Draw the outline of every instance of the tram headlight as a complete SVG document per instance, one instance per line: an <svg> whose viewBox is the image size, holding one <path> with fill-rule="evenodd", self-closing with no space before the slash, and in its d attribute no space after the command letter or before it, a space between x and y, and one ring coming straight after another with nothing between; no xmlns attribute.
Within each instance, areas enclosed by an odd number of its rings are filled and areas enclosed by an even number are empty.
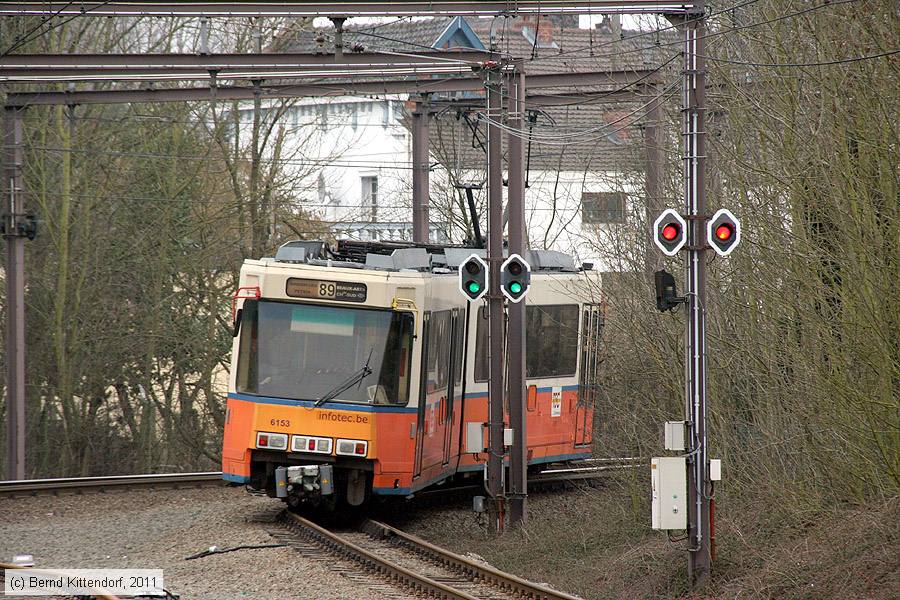
<svg viewBox="0 0 900 600"><path fill-rule="evenodd" d="M342 439L338 439L336 454L341 455L348 456L365 457L367 454L368 442L362 440Z"/></svg>
<svg viewBox="0 0 900 600"><path fill-rule="evenodd" d="M331 454L332 450L332 444L333 440L329 438L300 435L294 435L292 439L291 447L293 452L301 452L325 454Z"/></svg>
<svg viewBox="0 0 900 600"><path fill-rule="evenodd" d="M264 432L257 432L256 447L262 449L285 450L287 449L288 438L287 434Z"/></svg>

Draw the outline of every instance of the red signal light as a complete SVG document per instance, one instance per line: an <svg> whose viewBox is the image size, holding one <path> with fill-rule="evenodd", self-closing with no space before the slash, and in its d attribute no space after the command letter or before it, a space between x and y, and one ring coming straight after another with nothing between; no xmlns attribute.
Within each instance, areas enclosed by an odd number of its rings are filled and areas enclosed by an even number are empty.
<svg viewBox="0 0 900 600"><path fill-rule="evenodd" d="M665 226L662 230L661 234L664 239L668 241L673 241L679 234L679 227L671 222Z"/></svg>
<svg viewBox="0 0 900 600"><path fill-rule="evenodd" d="M722 241L728 241L732 236L734 232L732 227L728 224L721 224L716 228L716 232L715 234L718 239Z"/></svg>

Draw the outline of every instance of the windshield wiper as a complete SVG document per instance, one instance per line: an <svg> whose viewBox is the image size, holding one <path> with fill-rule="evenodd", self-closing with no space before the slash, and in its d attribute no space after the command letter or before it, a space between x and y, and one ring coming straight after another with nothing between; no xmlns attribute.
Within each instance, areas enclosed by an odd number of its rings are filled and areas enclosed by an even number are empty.
<svg viewBox="0 0 900 600"><path fill-rule="evenodd" d="M315 401L314 406L317 407L326 402L333 399L351 387L360 383L373 372L369 367L370 362L374 348L372 346L365 364L358 370L344 381Z"/></svg>

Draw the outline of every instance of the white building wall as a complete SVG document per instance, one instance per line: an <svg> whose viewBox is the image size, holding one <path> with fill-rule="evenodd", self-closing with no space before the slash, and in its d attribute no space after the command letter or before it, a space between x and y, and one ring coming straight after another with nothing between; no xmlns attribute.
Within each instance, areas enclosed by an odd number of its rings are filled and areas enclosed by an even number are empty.
<svg viewBox="0 0 900 600"><path fill-rule="evenodd" d="M306 99L289 109L286 119L288 131L283 155L295 158L284 167L299 179L297 206L332 225L337 238L411 240L412 155L411 136L403 121L405 108L401 98L371 99L346 97L325 100ZM528 174L529 186L526 192L526 224L530 247L557 250L573 254L579 262L592 262L595 269L606 271L623 270L626 262L641 258L627 254L624 242L641 235L635 216L641 208L639 192L632 183L616 172L532 171ZM626 194L624 223L583 223L582 196L583 192L622 192ZM440 211L432 208L432 242L462 242L462 234L440 221ZM451 191L446 170L439 166L431 174L432 203L438 202ZM369 199L363 196L363 177L376 177L378 184L377 210L373 221ZM483 233L487 235L486 190L476 191ZM483 181L484 170L456 174L459 181ZM241 121L243 129L252 121L245 118Z"/></svg>
<svg viewBox="0 0 900 600"><path fill-rule="evenodd" d="M616 172L532 171L528 175L528 187L525 194L526 231L530 248L556 250L572 254L579 263L591 262L596 270L607 271L623 270L627 262L640 259L639 255L631 254L633 245L626 243L642 233L635 217L642 208L639 188ZM583 223L582 196L584 192L600 192L621 193L625 195L623 223ZM483 236L487 237L486 189L475 192ZM437 171L431 178L432 198L436 198L435 187L448 186L446 172ZM484 171L457 173L457 179L465 181L480 181L484 179ZM451 241L460 242L462 237L456 234ZM506 202L506 188L504 188L504 202Z"/></svg>

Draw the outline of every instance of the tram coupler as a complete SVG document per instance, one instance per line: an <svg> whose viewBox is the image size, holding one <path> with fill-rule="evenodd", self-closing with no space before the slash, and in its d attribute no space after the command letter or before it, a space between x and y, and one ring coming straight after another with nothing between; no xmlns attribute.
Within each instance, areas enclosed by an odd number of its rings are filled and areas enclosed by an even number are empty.
<svg viewBox="0 0 900 600"><path fill-rule="evenodd" d="M334 492L333 479L333 469L332 465L326 464L321 465L309 465L291 466L286 469L287 482L291 487L289 491L294 491L298 486L300 494L308 494L317 493L321 495L329 495Z"/></svg>

